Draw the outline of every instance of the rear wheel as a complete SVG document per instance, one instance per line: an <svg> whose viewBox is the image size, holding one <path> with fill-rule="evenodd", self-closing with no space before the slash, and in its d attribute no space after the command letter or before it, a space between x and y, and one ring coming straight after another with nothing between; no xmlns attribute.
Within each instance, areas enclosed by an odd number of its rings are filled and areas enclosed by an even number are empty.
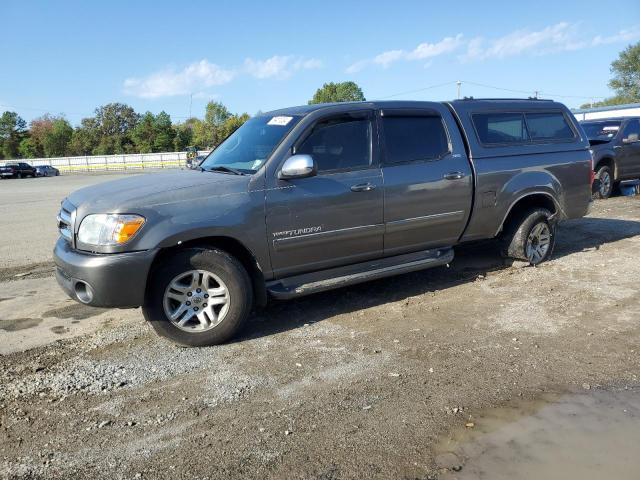
<svg viewBox="0 0 640 480"><path fill-rule="evenodd" d="M556 231L555 224L549 221L552 214L548 209L539 208L526 211L513 219L506 228L502 235L503 255L509 258L526 261L533 265L537 265L549 259L555 245L555 235Z"/></svg>
<svg viewBox="0 0 640 480"><path fill-rule="evenodd" d="M179 344L186 346L207 346L221 343L233 337L242 327L246 321L252 308L253 294L251 282L247 273L238 260L221 250L197 249L184 250L163 262L161 266L150 274L150 281L143 313L157 333Z"/></svg>
<svg viewBox="0 0 640 480"><path fill-rule="evenodd" d="M607 165L602 165L604 166L599 167L596 173L595 190L593 194L594 197L600 199L605 199L609 198L612 194L614 189L614 180L613 173L611 167Z"/></svg>

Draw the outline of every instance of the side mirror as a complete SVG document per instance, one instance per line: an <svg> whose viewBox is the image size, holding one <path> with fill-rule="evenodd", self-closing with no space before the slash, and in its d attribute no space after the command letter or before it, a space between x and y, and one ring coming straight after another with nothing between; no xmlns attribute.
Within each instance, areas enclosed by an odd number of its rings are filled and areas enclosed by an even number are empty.
<svg viewBox="0 0 640 480"><path fill-rule="evenodd" d="M631 133L633 134L629 134L629 136L623 139L623 143L627 144L630 143L634 143L639 141L639 135L636 133Z"/></svg>
<svg viewBox="0 0 640 480"><path fill-rule="evenodd" d="M314 176L317 174L317 167L315 161L310 155L302 154L298 154L290 157L285 161L278 175L278 178L285 179L304 178Z"/></svg>

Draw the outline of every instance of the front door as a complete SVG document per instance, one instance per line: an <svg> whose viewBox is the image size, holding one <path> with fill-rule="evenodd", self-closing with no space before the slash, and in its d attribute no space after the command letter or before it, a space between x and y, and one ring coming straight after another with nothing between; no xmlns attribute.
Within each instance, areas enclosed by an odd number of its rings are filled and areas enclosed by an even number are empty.
<svg viewBox="0 0 640 480"><path fill-rule="evenodd" d="M622 139L617 154L618 160L618 164L621 170L621 179L635 179L640 178L640 120L629 120L622 133Z"/></svg>
<svg viewBox="0 0 640 480"><path fill-rule="evenodd" d="M455 126L455 121L443 105L434 105L433 110L402 109L382 111L380 118L382 129L383 146L382 169L385 183L384 208L385 233L384 240L384 254L393 254L419 250L433 247L450 246L456 243L463 232L470 214L473 191L473 174L458 130L447 130L445 123Z"/></svg>
<svg viewBox="0 0 640 480"><path fill-rule="evenodd" d="M273 272L276 278L358 262L382 255L383 227L383 184L375 153L375 137L371 111L321 118L295 148L295 153L312 155L317 165L319 173L313 177L288 180L277 180L275 187L267 190L266 199L267 232Z"/></svg>

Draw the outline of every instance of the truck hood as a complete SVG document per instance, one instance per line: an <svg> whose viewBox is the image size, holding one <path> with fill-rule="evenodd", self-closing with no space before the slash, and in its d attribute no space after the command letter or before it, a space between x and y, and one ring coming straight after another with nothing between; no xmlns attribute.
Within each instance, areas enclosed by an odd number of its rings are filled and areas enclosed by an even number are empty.
<svg viewBox="0 0 640 480"><path fill-rule="evenodd" d="M125 213L167 204L201 200L207 198L232 193L246 192L250 176L239 176L215 172L206 172L191 170L182 170L172 172L136 175L126 178L102 183L77 190L67 197L68 201L79 209L82 214L95 213Z"/></svg>

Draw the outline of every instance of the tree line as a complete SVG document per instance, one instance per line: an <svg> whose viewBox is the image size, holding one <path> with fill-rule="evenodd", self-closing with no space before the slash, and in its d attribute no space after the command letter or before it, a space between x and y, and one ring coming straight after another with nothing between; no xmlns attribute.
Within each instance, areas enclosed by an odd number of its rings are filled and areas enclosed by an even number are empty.
<svg viewBox="0 0 640 480"><path fill-rule="evenodd" d="M173 124L170 115L163 111L157 114L149 112L138 114L131 106L120 103L112 103L96 108L93 116L82 119L79 125L74 128L64 116L47 114L33 120L28 125L16 112L6 111L0 116L0 159L33 158L155 152L182 151L190 145L206 150L217 145L250 118L247 113L233 114L221 103L212 101L207 104L204 119L192 118ZM308 104L318 103L365 100L362 90L353 82L330 83L318 89Z"/></svg>
<svg viewBox="0 0 640 480"><path fill-rule="evenodd" d="M214 146L250 118L248 114L233 114L220 102L208 102L204 119L190 118L180 123L173 123L169 114L163 111L157 114L149 112L140 115L130 106L120 103L112 103L96 108L93 116L81 120L80 124L74 128L65 117L47 114L33 120L28 124L15 112L5 111L0 118L0 157L4 159L117 154L180 151L191 145L207 148Z"/></svg>

